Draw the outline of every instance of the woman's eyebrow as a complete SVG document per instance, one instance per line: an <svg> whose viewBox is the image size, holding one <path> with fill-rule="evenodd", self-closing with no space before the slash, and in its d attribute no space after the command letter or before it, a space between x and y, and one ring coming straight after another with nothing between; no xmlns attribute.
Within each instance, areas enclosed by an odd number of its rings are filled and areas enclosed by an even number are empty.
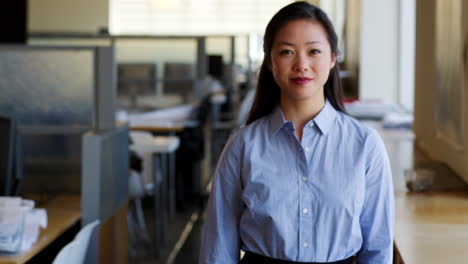
<svg viewBox="0 0 468 264"><path fill-rule="evenodd" d="M317 44L323 44L323 42L319 41L310 41L305 43L306 45Z"/></svg>
<svg viewBox="0 0 468 264"><path fill-rule="evenodd" d="M295 44L285 41L281 41L283 42L279 42L278 45L293 46L295 46Z"/></svg>
<svg viewBox="0 0 468 264"><path fill-rule="evenodd" d="M290 42L284 41L282 41L278 43L278 45L293 46L294 46L296 45ZM309 41L305 43L306 45L317 44L322 44L322 42L320 41Z"/></svg>

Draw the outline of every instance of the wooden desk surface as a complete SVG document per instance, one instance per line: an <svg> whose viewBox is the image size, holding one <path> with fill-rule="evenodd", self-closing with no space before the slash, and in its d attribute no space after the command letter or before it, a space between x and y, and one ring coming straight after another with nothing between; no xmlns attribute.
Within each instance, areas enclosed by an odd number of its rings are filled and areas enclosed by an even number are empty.
<svg viewBox="0 0 468 264"><path fill-rule="evenodd" d="M396 214L394 239L401 257L405 263L415 264L422 263L426 264L437 263L449 263L453 264L460 263L468 263L468 193L464 192L449 192L445 193L397 193L395 197L395 206Z"/></svg>
<svg viewBox="0 0 468 264"><path fill-rule="evenodd" d="M419 263L430 264L449 263L453 264L462 263L468 263L468 192L462 181L458 179L456 175L451 173L436 174L434 182L438 186L434 189L444 186L451 186L452 191L408 192L400 188L395 188L395 221L394 240L399 254L404 263ZM415 165L427 162L431 160L417 147L413 145L413 161ZM394 171L394 182L404 182L402 174Z"/></svg>
<svg viewBox="0 0 468 264"><path fill-rule="evenodd" d="M407 191L403 173L405 169L417 167L423 163L432 161L423 152L414 145L414 135L409 131L390 131L377 128L385 143L392 167L393 179L395 194L395 216L394 237L395 245L402 260L408 264L433 264L448 263L453 264L468 263L468 191L436 191L415 193ZM452 185L458 182L453 179L453 175L442 174L433 182L442 185Z"/></svg>
<svg viewBox="0 0 468 264"><path fill-rule="evenodd" d="M68 229L79 221L81 217L81 200L79 195L61 195L50 199L50 200L43 204L36 205L37 208L43 208L47 209L48 225L46 229L41 229L38 241L34 244L30 250L10 255L0 255L0 264L14 264L25 263L37 254Z"/></svg>
<svg viewBox="0 0 468 264"><path fill-rule="evenodd" d="M180 132L184 130L184 127L182 126L173 126L169 127L159 126L161 127L155 126L134 126L129 128L134 131L143 131L161 133L169 133L173 132L175 133Z"/></svg>

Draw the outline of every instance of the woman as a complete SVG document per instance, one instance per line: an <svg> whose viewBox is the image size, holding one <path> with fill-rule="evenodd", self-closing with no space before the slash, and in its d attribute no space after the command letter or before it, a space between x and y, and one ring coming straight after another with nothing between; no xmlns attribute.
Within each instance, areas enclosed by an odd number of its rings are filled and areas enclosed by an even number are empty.
<svg viewBox="0 0 468 264"><path fill-rule="evenodd" d="M255 98L246 126L233 135L227 144L218 165L208 206L201 248L200 263L238 264L240 248L246 252L240 263L352 263L351 257L356 256L358 263L392 263L393 227L394 217L392 181L388 158L383 144L376 132L364 126L344 113L337 61L337 36L330 21L322 10L305 2L296 2L283 8L275 15L267 26L264 38L264 59L261 69Z"/></svg>

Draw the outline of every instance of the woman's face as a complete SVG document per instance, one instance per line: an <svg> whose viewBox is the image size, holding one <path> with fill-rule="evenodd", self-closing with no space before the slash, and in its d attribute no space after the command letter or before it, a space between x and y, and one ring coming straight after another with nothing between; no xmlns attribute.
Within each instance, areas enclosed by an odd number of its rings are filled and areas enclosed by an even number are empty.
<svg viewBox="0 0 468 264"><path fill-rule="evenodd" d="M324 85L328 78L330 71L334 66L336 61L336 55L332 54L326 31L320 23L305 19L291 21L284 26L277 32L274 40L271 53L271 63L270 68L274 78L281 90L281 101L287 100L294 102L305 100L315 100L324 96Z"/></svg>

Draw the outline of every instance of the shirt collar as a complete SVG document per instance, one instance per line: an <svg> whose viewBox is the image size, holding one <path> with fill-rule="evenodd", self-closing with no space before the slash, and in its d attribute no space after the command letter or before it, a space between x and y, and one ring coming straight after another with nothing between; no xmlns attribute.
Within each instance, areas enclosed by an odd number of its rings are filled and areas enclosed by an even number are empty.
<svg viewBox="0 0 468 264"><path fill-rule="evenodd" d="M322 133L322 134L327 135L330 129L336 118L337 112L327 99L325 105L319 113L314 119L308 122L314 122ZM270 133L274 134L282 127L288 124L293 131L295 129L293 124L289 121L285 120L283 113L278 105L270 116L269 118L270 122Z"/></svg>
<svg viewBox="0 0 468 264"><path fill-rule="evenodd" d="M325 105L321 111L319 113L313 120L322 133L322 134L327 135L331 128L336 118L337 114L337 112L328 100L326 100Z"/></svg>
<svg viewBox="0 0 468 264"><path fill-rule="evenodd" d="M284 115L281 110L278 104L273 112L270 117L270 130L271 134L275 134L284 124L288 122L289 121L285 120Z"/></svg>

